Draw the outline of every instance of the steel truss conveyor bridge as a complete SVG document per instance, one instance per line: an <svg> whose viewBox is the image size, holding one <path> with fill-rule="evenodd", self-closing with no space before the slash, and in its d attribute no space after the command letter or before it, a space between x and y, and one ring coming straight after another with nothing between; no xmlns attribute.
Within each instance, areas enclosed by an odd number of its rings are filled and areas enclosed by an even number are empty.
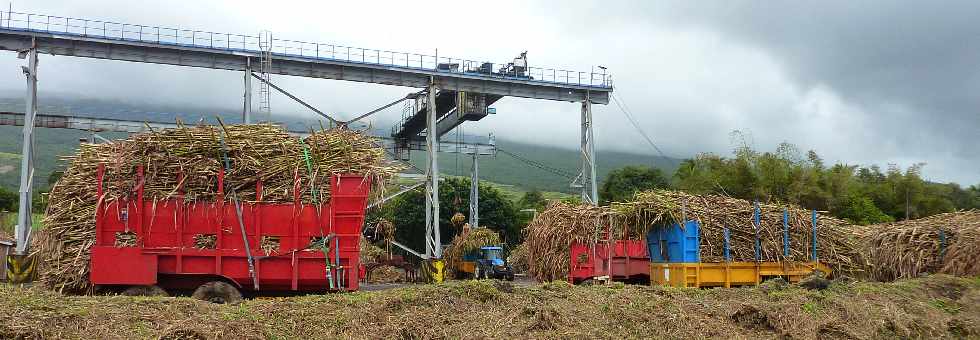
<svg viewBox="0 0 980 340"><path fill-rule="evenodd" d="M18 255L24 253L30 230L31 159L34 121L37 110L37 60L40 53L54 55L194 67L244 72L245 94L243 121L249 122L251 111L251 78L261 80L264 110L267 103L268 85L329 119L335 120L271 83L268 74L341 80L419 88L424 89L398 101L410 99L414 102L412 111L392 132L395 147L424 144L427 151L426 214L426 255L432 258L441 258L439 219L437 152L430 152L439 149L439 137L465 121L481 119L494 110L489 105L505 97L516 97L581 103L581 131L582 171L573 185L581 187L583 200L595 204L597 200L591 104L608 104L613 88L611 78L601 66L598 71L581 72L527 66L525 54L509 63L495 63L447 57L272 38L270 34L246 35L122 23L6 11L0 13L0 50L17 51L19 57L28 59L24 71L27 77L27 90L21 182L21 202L16 230ZM259 67L261 77L252 71Z"/></svg>

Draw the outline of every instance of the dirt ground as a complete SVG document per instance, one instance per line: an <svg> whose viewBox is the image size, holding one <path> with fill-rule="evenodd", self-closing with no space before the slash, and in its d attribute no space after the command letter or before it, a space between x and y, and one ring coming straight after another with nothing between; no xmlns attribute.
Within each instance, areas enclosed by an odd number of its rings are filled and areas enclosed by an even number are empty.
<svg viewBox="0 0 980 340"><path fill-rule="evenodd" d="M890 283L835 283L821 292L793 286L768 285L757 288L709 289L682 289L614 284L610 286L571 286L562 282L526 285L495 281L459 281L438 285L407 285L383 290L352 293L248 300L240 305L217 305L184 298L161 298L110 296L65 296L47 291L7 286L0 287L0 338L199 339L391 338L406 339L451 338L761 338L826 339L909 338L980 338L980 280L940 275Z"/></svg>

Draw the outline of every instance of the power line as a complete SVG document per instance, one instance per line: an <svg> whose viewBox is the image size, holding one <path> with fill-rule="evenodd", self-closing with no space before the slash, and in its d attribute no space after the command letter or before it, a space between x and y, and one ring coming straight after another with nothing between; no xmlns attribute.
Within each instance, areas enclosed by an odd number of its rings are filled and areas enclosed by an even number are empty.
<svg viewBox="0 0 980 340"><path fill-rule="evenodd" d="M572 179L576 176L564 170L552 167L536 161L534 161L514 153L501 149L498 146L497 151L509 156L525 164L530 166L553 174L559 176L564 177L568 179Z"/></svg>
<svg viewBox="0 0 980 340"><path fill-rule="evenodd" d="M630 112L628 108L622 100L617 98L618 97L610 93L610 96L615 104L619 107L621 111L627 118L633 126L646 141L659 153L661 157L668 158L661 150L653 141L643 130Z"/></svg>

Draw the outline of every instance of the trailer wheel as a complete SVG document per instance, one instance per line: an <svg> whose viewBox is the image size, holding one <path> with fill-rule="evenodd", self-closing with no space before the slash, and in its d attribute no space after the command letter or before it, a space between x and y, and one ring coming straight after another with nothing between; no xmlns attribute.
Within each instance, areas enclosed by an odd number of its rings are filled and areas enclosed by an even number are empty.
<svg viewBox="0 0 980 340"><path fill-rule="evenodd" d="M242 296L239 290L232 285L221 281L212 281L199 286L193 293L192 298L204 301L221 304L239 304L242 300Z"/></svg>
<svg viewBox="0 0 980 340"><path fill-rule="evenodd" d="M474 271L474 279L479 280L484 278L484 275L479 265L476 265Z"/></svg>
<svg viewBox="0 0 980 340"><path fill-rule="evenodd" d="M137 286L131 286L124 290L121 294L125 296L162 296L164 297L169 296L167 292L158 286L154 285L139 285Z"/></svg>

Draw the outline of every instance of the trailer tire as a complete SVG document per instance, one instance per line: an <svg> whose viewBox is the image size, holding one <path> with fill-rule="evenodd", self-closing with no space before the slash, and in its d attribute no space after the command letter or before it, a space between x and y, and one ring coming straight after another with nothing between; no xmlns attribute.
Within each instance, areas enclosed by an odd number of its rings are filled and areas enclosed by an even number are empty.
<svg viewBox="0 0 980 340"><path fill-rule="evenodd" d="M480 267L477 265L474 270L474 279L478 280L483 279L483 275Z"/></svg>
<svg viewBox="0 0 980 340"><path fill-rule="evenodd" d="M128 296L160 296L164 297L169 296L167 292L158 286L154 285L138 285L136 286L131 286L122 291L121 295Z"/></svg>
<svg viewBox="0 0 980 340"><path fill-rule="evenodd" d="M242 296L239 290L234 286L225 282L219 281L212 281L199 286L193 293L192 298L204 301L221 304L237 304L242 302Z"/></svg>

